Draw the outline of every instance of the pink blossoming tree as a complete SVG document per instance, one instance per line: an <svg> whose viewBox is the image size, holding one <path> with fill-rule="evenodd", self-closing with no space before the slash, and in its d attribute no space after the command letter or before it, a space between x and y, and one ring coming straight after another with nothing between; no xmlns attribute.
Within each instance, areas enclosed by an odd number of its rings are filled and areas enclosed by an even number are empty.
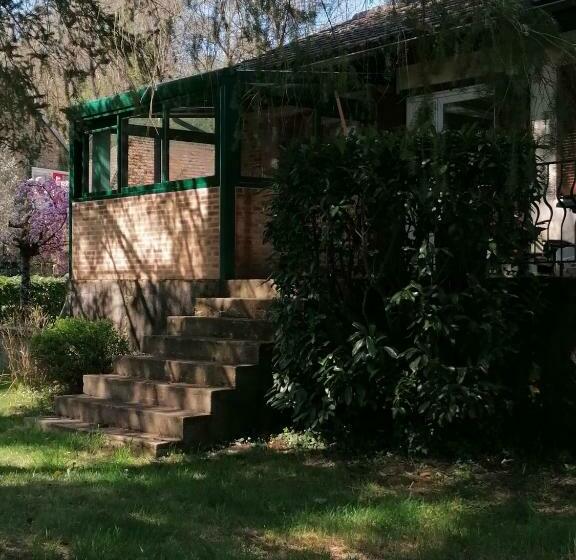
<svg viewBox="0 0 576 560"><path fill-rule="evenodd" d="M30 300L31 276L31 262L33 258L38 256L45 260L55 263L62 273L67 270L67 250L68 188L51 180L25 180L17 186L14 198L13 210L9 222L9 227L4 237L4 242L16 249L19 255L21 272L21 306L29 305Z"/></svg>

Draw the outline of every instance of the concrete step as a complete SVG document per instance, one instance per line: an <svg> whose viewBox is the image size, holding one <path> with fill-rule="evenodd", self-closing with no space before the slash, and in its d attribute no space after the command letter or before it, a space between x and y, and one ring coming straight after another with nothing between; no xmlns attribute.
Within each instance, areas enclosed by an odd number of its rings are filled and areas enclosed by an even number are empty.
<svg viewBox="0 0 576 560"><path fill-rule="evenodd" d="M181 442L178 438L172 438L160 437L150 434L122 428L112 427L102 427L75 419L59 417L44 417L38 419L38 426L45 431L55 431L78 432L92 434L102 437L106 445L115 447L126 446L130 447L132 450L156 457L164 455L170 451L179 447Z"/></svg>
<svg viewBox="0 0 576 560"><path fill-rule="evenodd" d="M161 335L143 337L142 347L143 353L158 356L172 358L180 358L234 365L245 364L250 365L259 363L260 357L260 348L266 344L252 341L236 340L228 340L212 338L188 337Z"/></svg>
<svg viewBox="0 0 576 560"><path fill-rule="evenodd" d="M222 403L234 390L230 388L221 388L197 387L184 383L171 383L160 381L142 380L115 375L85 375L83 378L85 395L102 399L108 399L119 402L134 403L178 409L197 414L208 414L214 411L214 400L219 399Z"/></svg>
<svg viewBox="0 0 576 560"><path fill-rule="evenodd" d="M116 362L114 370L116 374L125 377L152 380L162 380L177 383L185 383L202 387L239 387L259 377L259 367L252 365L225 365L208 362L172 359L146 355L125 356Z"/></svg>
<svg viewBox="0 0 576 560"><path fill-rule="evenodd" d="M213 337L221 339L253 340L254 341L273 341L274 329L270 321L241 318L181 316L168 317L166 334L170 335L191 336L197 336L206 338Z"/></svg>
<svg viewBox="0 0 576 560"><path fill-rule="evenodd" d="M258 319L266 319L266 318L275 299L247 298L197 298L194 305L195 307L194 315L204 317L228 317Z"/></svg>
<svg viewBox="0 0 576 560"><path fill-rule="evenodd" d="M121 403L106 399L102 399L84 395L67 395L55 397L55 409L58 416L80 420L84 422L101 426L110 426L143 432L153 435L179 439L185 444L194 442L203 443L210 439L210 424L211 416L207 414L194 414L185 410L131 403Z"/></svg>
<svg viewBox="0 0 576 560"><path fill-rule="evenodd" d="M251 298L269 299L277 296L276 290L272 281L263 279L246 279L242 280L233 280L223 281L222 292L222 297L235 298Z"/></svg>

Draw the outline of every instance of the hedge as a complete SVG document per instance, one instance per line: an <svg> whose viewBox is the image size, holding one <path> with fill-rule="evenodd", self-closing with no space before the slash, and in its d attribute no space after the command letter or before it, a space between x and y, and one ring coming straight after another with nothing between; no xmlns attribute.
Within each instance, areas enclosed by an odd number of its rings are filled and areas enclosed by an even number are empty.
<svg viewBox="0 0 576 560"><path fill-rule="evenodd" d="M64 304L67 291L67 280L64 278L32 276L31 303L42 308L45 313L51 316L57 316L60 312ZM21 280L20 276L0 276L0 319L15 308L19 306L20 300L20 284Z"/></svg>

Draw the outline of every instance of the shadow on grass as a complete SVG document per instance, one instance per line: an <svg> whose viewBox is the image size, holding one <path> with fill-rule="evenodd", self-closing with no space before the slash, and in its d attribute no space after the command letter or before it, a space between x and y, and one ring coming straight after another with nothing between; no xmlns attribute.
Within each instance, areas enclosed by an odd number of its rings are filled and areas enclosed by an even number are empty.
<svg viewBox="0 0 576 560"><path fill-rule="evenodd" d="M290 560L334 558L338 560L395 559L512 559L551 560L568 559L576 532L575 480L537 474L519 479L516 473L448 474L390 458L379 461L347 463L314 452L291 453L275 452L261 447L235 452L170 457L157 463L135 458L125 451L103 452L94 439L64 434L45 434L24 424L20 417L0 417L0 558L42 559L237 559L284 558Z"/></svg>

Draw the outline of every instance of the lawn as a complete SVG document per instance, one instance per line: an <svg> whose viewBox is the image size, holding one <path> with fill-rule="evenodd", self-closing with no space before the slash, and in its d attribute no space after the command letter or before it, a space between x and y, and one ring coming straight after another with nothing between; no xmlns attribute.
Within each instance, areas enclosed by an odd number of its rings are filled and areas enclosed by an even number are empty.
<svg viewBox="0 0 576 560"><path fill-rule="evenodd" d="M171 559L318 559L359 560L376 559L493 560L516 559L576 559L576 467L530 468L515 463L473 464L417 463L391 456L360 460L341 460L320 451L287 449L281 445L237 445L219 451L190 455L176 454L158 461L135 457L125 450L105 451L96 437L40 433L25 419L42 405L37 394L0 387L0 559Z"/></svg>

